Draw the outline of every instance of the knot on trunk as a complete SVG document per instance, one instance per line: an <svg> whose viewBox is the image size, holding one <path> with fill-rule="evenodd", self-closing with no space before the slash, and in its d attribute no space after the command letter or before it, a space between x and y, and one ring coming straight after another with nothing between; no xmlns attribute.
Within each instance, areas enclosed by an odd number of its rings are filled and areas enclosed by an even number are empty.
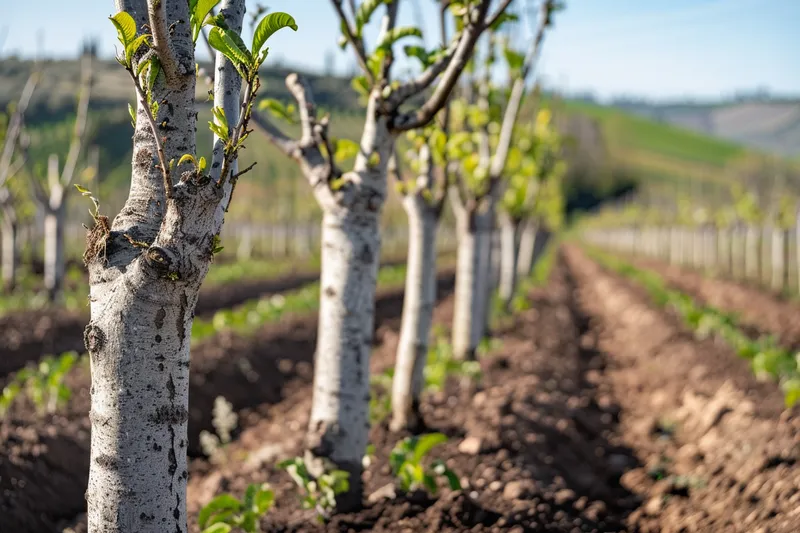
<svg viewBox="0 0 800 533"><path fill-rule="evenodd" d="M93 358L103 349L106 341L106 336L102 329L91 323L86 326L84 333L84 344L86 349Z"/></svg>
<svg viewBox="0 0 800 533"><path fill-rule="evenodd" d="M179 262L177 255L171 250L157 246L151 246L147 251L145 255L145 262L151 269L155 271L158 277L168 279L172 281L177 281L182 279L178 268Z"/></svg>

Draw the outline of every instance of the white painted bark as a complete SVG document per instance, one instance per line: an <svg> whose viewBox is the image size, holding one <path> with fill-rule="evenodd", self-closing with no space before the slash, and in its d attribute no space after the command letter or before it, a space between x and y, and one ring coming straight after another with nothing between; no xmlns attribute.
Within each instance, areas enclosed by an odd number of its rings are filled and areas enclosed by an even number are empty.
<svg viewBox="0 0 800 533"><path fill-rule="evenodd" d="M758 227L748 224L745 230L744 241L744 246L745 250L744 257L744 273L746 279L755 281L759 279L760 250L759 249L759 232Z"/></svg>
<svg viewBox="0 0 800 533"><path fill-rule="evenodd" d="M489 251L491 243L492 213L469 213L463 212L457 215L458 248L452 340L454 356L462 360L474 359L477 347L485 332L485 313L488 306L486 300L489 294L488 288L490 275Z"/></svg>
<svg viewBox="0 0 800 533"><path fill-rule="evenodd" d="M321 270L321 294L312 409L307 440L307 454L313 473L320 473L326 460L332 461L337 467L350 473L350 490L337 498L337 510L344 511L360 508L362 501L362 460L368 440L369 374L374 315L374 299L381 240L379 224L380 214L386 195L387 164L393 149L394 140L388 129L387 118L377 114L379 96L373 95L369 103L361 143L361 149L352 172L345 174L345 197L335 200L327 187L316 189L318 200L323 210ZM378 154L376 166L369 163L370 154Z"/></svg>
<svg viewBox="0 0 800 533"><path fill-rule="evenodd" d="M772 255L771 247L773 242L772 240L773 228L772 224L765 224L761 227L760 236L761 240L759 254L760 252L760 269L759 282L763 284L764 286L769 287L771 283L772 269L771 261Z"/></svg>
<svg viewBox="0 0 800 533"><path fill-rule="evenodd" d="M0 206L3 210L2 216L0 216L0 230L2 233L2 256L1 260L2 264L2 280L3 286L7 291L14 290L16 283L16 276L18 256L18 226L16 214L14 207L9 203L0 202Z"/></svg>
<svg viewBox="0 0 800 533"><path fill-rule="evenodd" d="M89 532L140 533L186 532L187 431L191 325L200 287L210 264L214 235L218 235L231 184L217 188L221 167L218 149L212 159L210 181L196 180L189 165L178 166L173 172L185 179L171 187L171 198L166 197L162 172L157 168L156 143L143 107L139 103L134 138L131 187L127 202L114 221L109 234L97 230L88 238L87 261L90 273L91 320L85 331L85 343L91 359L91 463L86 494ZM167 46L165 42L166 30L154 39L164 69L153 90L155 98L169 102L160 106L156 124L166 123L164 150L167 160L196 152L196 132L194 58L187 2L153 3L151 18L144 0L117 0L117 8L131 13L141 33L144 23L155 29L174 22ZM232 125L238 120L239 81L231 66L217 67L218 74L227 73L224 90L215 91L215 104L234 102L227 116ZM224 0L221 10L229 27L239 30L244 12L244 1ZM145 248L132 245L128 239L152 244ZM93 244L105 240L105 245L95 249ZM165 20L153 22L161 14Z"/></svg>
<svg viewBox="0 0 800 533"><path fill-rule="evenodd" d="M508 309L515 294L517 282L517 255L516 236L518 224L506 213L500 213L500 266L499 295L505 307Z"/></svg>
<svg viewBox="0 0 800 533"><path fill-rule="evenodd" d="M526 220L521 227L520 241L517 262L517 278L524 279L531 275L533 267L533 261L537 235L537 226L533 220Z"/></svg>
<svg viewBox="0 0 800 533"><path fill-rule="evenodd" d="M50 193L47 202L44 206L44 278L45 286L50 302L59 301L63 285L64 271L64 239L65 191L60 181L57 155L51 155L48 161L48 181L50 185Z"/></svg>
<svg viewBox="0 0 800 533"><path fill-rule="evenodd" d="M776 226L772 231L771 240L772 238L771 249L771 288L776 291L780 291L784 288L786 267L785 265L786 251L786 234L784 229Z"/></svg>
<svg viewBox="0 0 800 533"><path fill-rule="evenodd" d="M408 216L409 234L407 268L402 320L392 388L392 415L391 430L396 431L418 427L421 420L419 408L424 385L424 369L427 359L431 326L436 296L436 236L440 213L419 194L411 194L404 197L403 205Z"/></svg>

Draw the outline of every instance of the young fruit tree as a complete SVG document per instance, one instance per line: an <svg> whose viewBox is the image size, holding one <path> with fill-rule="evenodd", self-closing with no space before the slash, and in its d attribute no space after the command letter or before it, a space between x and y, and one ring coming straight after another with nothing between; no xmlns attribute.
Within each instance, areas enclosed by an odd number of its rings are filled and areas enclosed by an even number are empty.
<svg viewBox="0 0 800 533"><path fill-rule="evenodd" d="M3 286L8 290L13 289L16 283L16 276L18 256L18 221L16 199L8 181L21 171L26 162L27 156L25 149L27 141L24 136L24 116L39 79L39 73L35 70L28 79L18 100L15 105L9 106L8 116L0 115L3 135L0 139L2 150L0 154L0 208L3 212L0 216L0 226L2 241L2 278Z"/></svg>
<svg viewBox="0 0 800 533"><path fill-rule="evenodd" d="M505 309L509 309L517 288L518 272L524 272L523 276L529 275L534 259L536 232L544 214L561 212L560 194L561 181L566 169L564 161L560 159L560 135L552 128L550 110L543 109L537 114L533 124L517 127L514 145L510 152L506 172L506 186L500 204L501 254L501 271L499 296ZM521 237L518 248L516 242L518 233ZM526 236L524 230L533 230Z"/></svg>
<svg viewBox="0 0 800 533"><path fill-rule="evenodd" d="M117 60L128 73L135 90L136 106L130 110L134 126L131 184L128 200L113 222L99 212L95 198L94 225L88 233L84 259L89 269L91 320L85 331L85 343L91 359L91 462L87 495L89 532L186 532L187 432L191 326L200 286L219 247L219 235L236 181L244 173L237 168L237 157L249 134L249 116L259 88L258 69L267 56L266 40L278 29L297 26L290 15L271 13L258 24L249 49L239 36L245 9L244 0L222 0L218 16L207 16L217 0L117 0L117 12L112 18L120 43ZM210 26L209 41L216 50L213 120L209 125L215 136L209 165L197 152L195 90L196 81L195 44L203 26Z"/></svg>
<svg viewBox="0 0 800 533"><path fill-rule="evenodd" d="M424 370L427 360L429 340L436 297L436 248L437 232L444 205L449 178L446 145L450 113L448 102L439 114L440 120L420 129L409 131L407 135L412 146L407 155L411 172L407 177L395 167L396 187L402 198L402 202L408 218L409 232L406 281L400 335L392 384L391 400L392 418L390 425L392 431L417 428L421 420L419 409L424 383ZM440 33L442 46L447 46L448 21L450 14L448 2L443 0L440 5ZM397 153L391 161L397 162L399 158ZM426 54L418 54L424 59Z"/></svg>
<svg viewBox="0 0 800 533"><path fill-rule="evenodd" d="M506 47L504 53L513 81L504 104L497 101L498 92L491 88L491 72L494 62L494 50L496 43L493 35L488 35L488 50L484 70L476 90L472 89L467 102L459 102L459 112L463 129L451 139L456 158L460 160L456 182L450 189L450 197L456 217L458 240L457 270L452 339L455 356L460 359L474 359L476 349L485 332L490 302L491 239L495 222L497 200L500 196L514 130L526 90L526 86L541 48L546 29L552 25L553 14L563 8L563 4L554 0L544 0L541 4L534 36L525 55Z"/></svg>
<svg viewBox="0 0 800 533"><path fill-rule="evenodd" d="M63 168L59 173L59 162L57 154L51 154L48 160L46 181L47 191L43 185L41 180L32 170L29 174L33 197L44 214L44 242L45 246L44 263L44 281L49 300L54 303L60 298L63 287L63 281L65 270L64 243L64 228L66 212L66 199L74 179L80 157L86 142L89 104L92 81L92 55L84 54L81 58L81 76L79 89L77 110L72 137ZM90 161L84 172L84 179L91 180L98 171Z"/></svg>
<svg viewBox="0 0 800 533"><path fill-rule="evenodd" d="M392 79L396 41L422 36L420 28L396 26L401 0L366 0L362 2L331 0L343 29L342 46L352 48L364 74L352 80L366 101L365 121L359 144L334 141L328 133L329 116L318 118L310 87L294 73L285 82L297 105L302 134L298 140L291 139L265 117L258 115L258 120L275 145L299 163L322 210L322 258L320 314L315 367L314 396L307 442L307 460L314 476L333 466L350 473L350 489L336 500L339 511L361 507L363 457L368 438L369 362L372 343L376 278L381 243L379 221L387 190L387 171L397 134L427 125L447 101L482 32L500 21L511 0L502 0L490 15L491 0L450 3L450 9L458 15L459 28L445 49L428 51L418 46L405 48L405 52L420 59L425 66L419 76L402 82ZM380 7L384 8L378 39L373 49L369 51L363 32ZM269 102L273 113L290 117L290 110L277 102ZM416 108L404 110L403 105L424 94L424 101ZM339 168L349 155L355 157L349 172ZM438 79L434 90L427 90Z"/></svg>

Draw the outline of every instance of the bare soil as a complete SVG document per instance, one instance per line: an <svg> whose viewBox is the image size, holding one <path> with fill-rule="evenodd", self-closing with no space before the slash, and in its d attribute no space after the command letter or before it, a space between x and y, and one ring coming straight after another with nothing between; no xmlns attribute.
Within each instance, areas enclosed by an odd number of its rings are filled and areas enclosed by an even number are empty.
<svg viewBox="0 0 800 533"><path fill-rule="evenodd" d="M198 456L191 460L189 482L190 531L197 532L196 517L201 506L223 490L241 496L248 483L270 482L276 494L276 506L261 522L263 532L458 532L593 531L786 533L800 531L800 422L798 410L784 410L780 393L773 384L757 382L744 361L716 341L696 341L674 317L652 306L641 290L602 270L577 249L566 247L548 285L533 292L533 306L494 335L502 344L479 362L484 373L479 381L450 379L444 391L426 395L422 407L427 431L443 431L450 440L430 453L460 475L463 491L441 488L436 496L418 492L385 497L393 485L387 455L403 434L390 433L385 421L372 428L371 439L377 451L365 474L366 500L363 511L335 516L325 524L317 523L312 512L301 510L295 486L287 474L274 466L280 459L300 454L309 414L315 319L297 317L263 329L255 339L215 338L193 352L193 370L203 381L193 381L192 398L207 397L206 414L216 394L235 400L241 426L220 465ZM66 416L28 425L2 426L0 456L0 531L55 532L68 525L78 532L85 531L83 492L88 470L88 422L81 426ZM402 299L401 295L380 299L372 371L379 372L393 363ZM436 307L436 323L450 324L453 300L446 299ZM259 377L250 381L235 362L240 350Z"/></svg>

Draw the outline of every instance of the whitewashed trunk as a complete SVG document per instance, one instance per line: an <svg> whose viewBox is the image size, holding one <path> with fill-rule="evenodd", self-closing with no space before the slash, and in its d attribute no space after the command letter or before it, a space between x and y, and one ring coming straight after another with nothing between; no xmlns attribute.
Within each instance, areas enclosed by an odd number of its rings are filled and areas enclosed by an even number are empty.
<svg viewBox="0 0 800 533"><path fill-rule="evenodd" d="M785 239L786 233L783 228L774 227L772 232L771 259L771 288L776 291L781 291L784 287L786 274L785 255L786 241Z"/></svg>
<svg viewBox="0 0 800 533"><path fill-rule="evenodd" d="M211 261L215 235L219 234L231 189L229 181L223 188L214 184L221 172L222 143L217 140L210 167L211 180L195 180L190 164L176 166L169 189L173 198L166 198L163 173L157 167L156 143L143 107L138 101L133 148L131 186L126 204L114 220L110 233L97 229L108 224L103 216L87 241L86 261L89 269L91 320L83 335L91 363L91 456L88 486L86 492L89 533L182 533L188 531L186 510L188 397L192 319L199 292ZM187 2L166 2L163 6L170 29L169 46L175 60L154 85L153 97L169 104L160 106L154 121L170 125L164 141L165 160L178 159L185 153L196 154L195 68ZM237 123L240 80L231 65L216 68L215 104L223 107L230 123ZM117 0L117 7L132 14L140 33L149 25L147 7L143 0ZM244 13L243 2L224 0L220 9L229 28L239 31ZM147 243L147 247L134 246L129 240Z"/></svg>
<svg viewBox="0 0 800 533"><path fill-rule="evenodd" d="M4 288L9 291L14 289L16 284L16 275L18 256L18 226L16 218L11 211L11 205L3 208L8 209L0 218L1 229L2 233L2 280Z"/></svg>
<svg viewBox="0 0 800 533"><path fill-rule="evenodd" d="M749 280L755 281L759 279L760 250L758 245L759 237L759 231L757 227L749 225L745 228L744 242L745 252L744 254L745 278Z"/></svg>
<svg viewBox="0 0 800 533"><path fill-rule="evenodd" d="M505 308L508 309L514 296L516 290L517 280L517 249L516 242L517 224L511 217L504 213L500 214L500 265L499 296Z"/></svg>
<svg viewBox="0 0 800 533"><path fill-rule="evenodd" d="M520 241L517 262L516 274L519 279L524 279L531 275L533 267L533 263L537 234L537 225L531 220L527 220L522 224L521 228Z"/></svg>
<svg viewBox="0 0 800 533"><path fill-rule="evenodd" d="M436 236L439 219L438 212L419 195L409 195L402 201L408 217L409 234L407 268L401 329L394 373L392 393L392 415L391 430L396 431L418 427L421 420L419 408L424 385L424 369L427 359L431 326L436 297Z"/></svg>
<svg viewBox="0 0 800 533"><path fill-rule="evenodd" d="M60 298L63 288L63 282L65 270L64 245L64 224L65 206L61 202L56 208L49 207L45 212L44 225L44 280L49 300L56 303Z"/></svg>
<svg viewBox="0 0 800 533"><path fill-rule="evenodd" d="M370 357L372 346L375 289L380 249L380 238L377 213L346 213L342 216L325 212L322 225L322 251L321 294L317 348L315 359L313 402L307 444L316 472L321 470L318 459L329 459L335 463L337 468L350 473L350 492L337 499L337 508L344 510L361 506L362 482L362 459L367 445L369 428L368 409L369 405Z"/></svg>
<svg viewBox="0 0 800 533"><path fill-rule="evenodd" d="M458 360L474 359L476 349L484 335L486 322L485 314L488 306L490 271L490 257L492 218L492 213L470 213L457 217L458 240L456 282L452 339L454 354Z"/></svg>
<svg viewBox="0 0 800 533"><path fill-rule="evenodd" d="M671 265L680 265L680 246L681 242L680 235L680 228L672 226L669 231L669 253L668 260Z"/></svg>
<svg viewBox="0 0 800 533"><path fill-rule="evenodd" d="M768 288L771 284L772 268L771 262L772 254L771 250L772 244L773 226L770 224L764 224L761 229L761 244L759 252L761 257L760 264L759 282Z"/></svg>

